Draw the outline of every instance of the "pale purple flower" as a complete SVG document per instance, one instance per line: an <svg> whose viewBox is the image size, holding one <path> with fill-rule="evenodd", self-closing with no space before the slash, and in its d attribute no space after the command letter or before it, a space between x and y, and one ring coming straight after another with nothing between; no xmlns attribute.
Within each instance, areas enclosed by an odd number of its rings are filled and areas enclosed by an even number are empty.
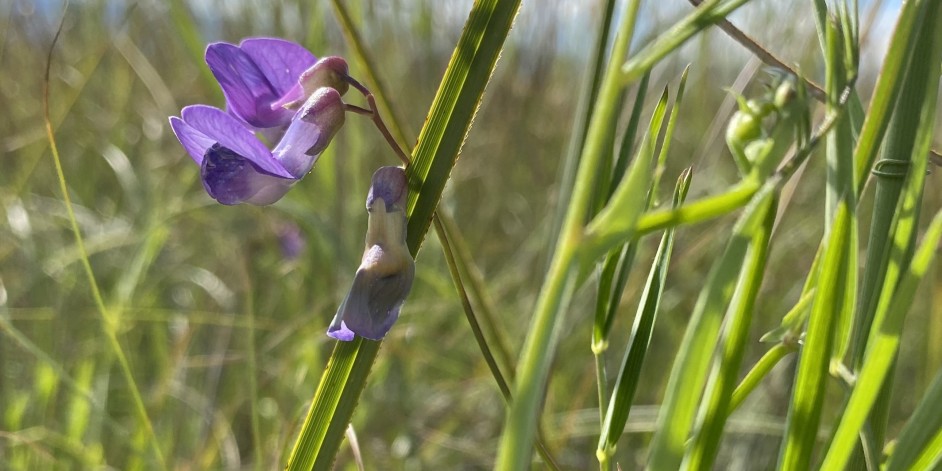
<svg viewBox="0 0 942 471"><path fill-rule="evenodd" d="M350 341L357 335L369 339L378 340L384 337L398 318L401 307L411 288L414 276L414 262L406 243L406 222L405 208L408 189L405 172L399 167L382 167L374 173L366 204L369 216L365 247L360 266L357 271L351 288L338 310L328 330L328 335L341 341Z"/></svg>
<svg viewBox="0 0 942 471"><path fill-rule="evenodd" d="M229 205L243 202L260 205L270 204L281 198L293 184L309 172L320 155L343 124L345 106L340 96L346 91L347 64L341 57L329 57L318 60L303 47L285 40L270 38L245 39L239 46L226 43L214 43L207 46L206 61L225 94L227 112L207 105L186 106L179 117L170 117L172 129L183 146L200 167L202 181L209 195L221 203ZM259 131L276 146L271 150L256 137L254 131Z"/></svg>
<svg viewBox="0 0 942 471"><path fill-rule="evenodd" d="M183 108L180 118L171 117L170 122L175 134L195 162L200 165L202 182L209 195L221 203L230 205L244 202L259 205L271 204L281 198L293 184L310 171L319 156L344 122L344 107L339 93L334 89L323 87L313 94L296 114L277 146L271 151L247 128L233 117L219 109L204 105L193 105Z"/></svg>

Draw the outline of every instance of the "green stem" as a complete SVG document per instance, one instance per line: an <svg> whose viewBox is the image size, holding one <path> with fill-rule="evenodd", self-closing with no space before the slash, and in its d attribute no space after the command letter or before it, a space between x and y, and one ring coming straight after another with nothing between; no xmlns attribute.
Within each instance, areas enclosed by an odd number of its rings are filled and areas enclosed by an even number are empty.
<svg viewBox="0 0 942 471"><path fill-rule="evenodd" d="M783 358L797 350L797 345L786 343L779 343L772 348L764 355L760 359L746 375L733 392L729 407L728 414L731 414L738 409L745 400L756 388L760 383Z"/></svg>
<svg viewBox="0 0 942 471"><path fill-rule="evenodd" d="M521 355L520 370L514 388L515 399L507 416L498 453L496 470L519 470L528 468L537 418L548 375L549 366L555 351L563 306L567 305L576 287L578 264L576 253L583 235L583 226L593 195L599 166L606 152L606 128L618 114L617 98L621 88L619 81L619 60L626 55L640 4L639 0L631 0L628 5L612 53L591 121L582 160L578 170L572 196L552 263L541 291L531 326Z"/></svg>
<svg viewBox="0 0 942 471"><path fill-rule="evenodd" d="M507 382L503 376L491 351L470 302L463 284L451 244L449 235L437 211L433 217L433 223L440 241L443 246L444 252L451 276L454 282L460 298L464 312L487 365L497 383L502 395L507 403L511 402L511 393ZM545 444L545 440L542 436L542 431L538 430L536 445L537 450L549 468L556 470L560 469L558 465Z"/></svg>

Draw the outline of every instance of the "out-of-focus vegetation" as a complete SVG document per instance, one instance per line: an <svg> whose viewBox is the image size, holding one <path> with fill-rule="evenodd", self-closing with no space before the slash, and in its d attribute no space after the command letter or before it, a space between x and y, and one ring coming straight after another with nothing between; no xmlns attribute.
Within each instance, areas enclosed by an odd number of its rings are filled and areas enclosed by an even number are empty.
<svg viewBox="0 0 942 471"><path fill-rule="evenodd" d="M166 119L190 103L224 104L201 58L206 42L275 35L298 41L317 55L350 55L331 7L325 2L150 2L82 1L69 6L51 64L50 111L67 185L106 311L96 307L72 233L43 127L41 97L46 54L62 11L57 3L16 1L0 3L0 265L0 469L151 469L159 465L107 331L112 328L143 400L166 465L176 469L280 468L292 445L334 341L323 335L358 266L366 220L362 205L372 170L397 160L367 119L352 115L314 171L273 207L221 207L204 194L196 167L175 140ZM546 269L554 210L561 203L557 183L603 2L533 2L523 5L443 199L481 276L516 359ZM402 316L386 340L352 421L367 469L479 469L493 465L506 406L470 333L436 238L432 234L417 259L417 279ZM687 90L664 173L666 182L693 165L691 199L730 186L739 177L722 135L737 103L727 89L750 96L760 93L767 76L757 59L718 30L709 30L653 69L648 104L690 64ZM407 136L416 138L470 6L470 1L369 1L349 6ZM675 353L707 273L726 242L733 216L678 230L660 314L618 458L625 470L642 465ZM575 296L553 368L543 419L546 443L565 469L595 468L599 418L595 371L590 348L594 290L584 289ZM797 300L824 229L824 150L813 154L797 185L784 191L787 207L775 229L767 273L751 329L753 339L774 328ZM912 306L897 367L888 436L895 436L942 365L942 275L936 263ZM782 362L730 420L717 463L723 469L773 468L780 445L795 364L791 357ZM786 2L754 2L731 18L760 42L816 82L824 82L811 9ZM865 105L888 39L896 6L863 4L860 93ZM639 45L691 9L687 2L645 2L636 36ZM637 269L630 277L608 351L623 352L645 273ZM942 203L942 181L937 170L927 177L924 205L931 216ZM745 351L744 365L753 365L768 348L754 340ZM658 241L648 237L639 245L638 260L651 260ZM861 198L862 235L868 223L872 189ZM341 469L355 466L349 447L337 459ZM843 395L836 386L828 400L840 405ZM617 353L607 366L616 375Z"/></svg>

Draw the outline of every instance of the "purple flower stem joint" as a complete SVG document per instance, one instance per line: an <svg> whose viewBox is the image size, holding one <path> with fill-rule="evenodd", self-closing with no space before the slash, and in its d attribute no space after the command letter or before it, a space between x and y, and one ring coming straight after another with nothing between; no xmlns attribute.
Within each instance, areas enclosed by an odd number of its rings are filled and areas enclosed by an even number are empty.
<svg viewBox="0 0 942 471"><path fill-rule="evenodd" d="M369 217L364 252L352 286L328 329L329 336L342 341L351 341L356 335L373 340L382 339L397 319L402 305L411 288L415 270L414 263L406 242L406 219L405 208L408 186L404 170L398 167L382 167L374 173L366 204Z"/></svg>

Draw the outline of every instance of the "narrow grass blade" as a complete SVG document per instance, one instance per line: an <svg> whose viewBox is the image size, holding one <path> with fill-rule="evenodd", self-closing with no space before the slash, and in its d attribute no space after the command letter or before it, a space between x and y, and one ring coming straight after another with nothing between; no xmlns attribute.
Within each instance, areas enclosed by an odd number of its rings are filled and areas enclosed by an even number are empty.
<svg viewBox="0 0 942 471"><path fill-rule="evenodd" d="M898 99L905 72L913 53L913 44L924 16L925 2L909 1L902 4L895 28L889 42L887 52L872 94L872 99L866 114L854 153L857 193L861 194L892 117L892 111Z"/></svg>
<svg viewBox="0 0 942 471"><path fill-rule="evenodd" d="M935 120L940 69L942 62L942 8L938 2L926 2L927 6L922 12L925 17L921 25L914 48L914 58L909 65L887 138L885 157L876 167L885 170L877 185L871 227L868 257L861 290L863 294L857 307L852 352L853 367L861 368L872 326L881 324L880 313L885 312L892 299L899 278L907 269L913 250ZM872 410L868 429L875 444L883 443L889 413L891 384L887 383Z"/></svg>
<svg viewBox="0 0 942 471"><path fill-rule="evenodd" d="M718 362L714 363L701 405L699 422L692 444L683 464L684 469L712 469L731 407L731 403L742 362L743 352L747 344L755 303L763 281L772 230L775 220L777 202L773 199L767 212L764 224L758 226L753 234L736 290L730 305L718 354Z"/></svg>
<svg viewBox="0 0 942 471"><path fill-rule="evenodd" d="M626 6L611 52L612 59L606 68L589 127L567 212L562 224L552 260L538 298L535 310L519 362L520 371L514 385L514 401L508 413L502 434L495 468L499 470L519 470L528 467L537 419L563 319L563 312L578 285L579 271L596 262L594 258L580 257L582 237L599 173L607 148L606 129L617 117L617 106L622 87L618 80L618 62L627 55L640 4L639 0L630 0Z"/></svg>
<svg viewBox="0 0 942 471"><path fill-rule="evenodd" d="M615 384L615 389L609 400L598 445L597 456L604 467L614 454L616 444L624 429L632 403L660 304L673 247L674 229L668 229L663 235L642 293L628 345L625 351L620 372ZM689 188L691 173L689 168L681 174L675 189L673 201L675 207L683 203Z"/></svg>
<svg viewBox="0 0 942 471"><path fill-rule="evenodd" d="M434 100L407 173L410 180L408 244L413 256L417 253L429 227L432 216L475 114L519 6L519 1L478 0L474 5ZM342 439L381 343L357 337L354 341L337 343L314 397L309 411L287 464L287 470L329 469Z"/></svg>
<svg viewBox="0 0 942 471"><path fill-rule="evenodd" d="M937 249L942 232L942 212L938 212L934 219L906 274L901 279L885 314L882 321L869 342L865 359L833 440L821 467L825 469L843 469L851 457L858 435L863 427L885 383L895 361L901 338L904 319L914 298L919 282L925 274Z"/></svg>
<svg viewBox="0 0 942 471"><path fill-rule="evenodd" d="M942 371L940 371L916 408L897 439L897 443L887 463L886 471L901 471L931 469L937 469L930 463L937 462L942 458L942 410L939 406L942 401Z"/></svg>
<svg viewBox="0 0 942 471"><path fill-rule="evenodd" d="M615 0L607 0L604 11L599 23L600 29L595 41L594 53L590 66L591 75L584 77L575 119L563 163L560 171L558 185L559 193L551 231L547 246L554 247L559 237L559 232L569 207L566 203L571 197L576 173L579 163L599 90L606 61L606 55L612 34L611 29L615 21Z"/></svg>
<svg viewBox="0 0 942 471"><path fill-rule="evenodd" d="M58 149L49 112L49 98L50 70L55 46L59 38L65 18L64 12L48 52L43 83L42 108L44 125L60 189L76 245L78 249L83 267L108 345L119 362L121 372L131 395L134 411L160 468L167 469L167 465L153 426L126 355L117 337L118 320L106 306L89 258L81 231L74 211Z"/></svg>
<svg viewBox="0 0 942 471"><path fill-rule="evenodd" d="M826 390L827 375L835 324L835 313L842 308L846 261L849 255L847 251L851 219L847 201L842 199L825 249L818 277L819 282L808 323L808 327L803 346L799 353L799 359L788 416L785 439L779 459L779 469L787 470L798 469L809 469Z"/></svg>
<svg viewBox="0 0 942 471"><path fill-rule="evenodd" d="M679 469L684 455L684 448L692 427L695 414L718 340L720 328L728 305L732 297L749 247L755 233L764 223L772 202L775 186L770 182L758 193L739 218L724 252L714 265L699 296L673 364L664 399L658 417L656 429L649 454L648 468L656 470Z"/></svg>
<svg viewBox="0 0 942 471"><path fill-rule="evenodd" d="M623 82L628 82L639 77L665 56L682 45L695 34L719 21L750 0L711 0L705 2L669 29L660 34L655 40L647 45L625 63L621 70Z"/></svg>
<svg viewBox="0 0 942 471"><path fill-rule="evenodd" d="M856 254L858 238L857 234L856 207L857 201L853 152L853 130L850 116L844 113L837 121L833 130L827 135L825 154L827 166L825 201L825 222L834 221L837 207L842 196L848 198L851 219L849 243L849 253ZM827 95L826 108L828 112L837 112L840 108L839 98L852 77L856 75L856 70L847 70L845 59L844 31L841 24L832 17L819 24L825 31L825 38L826 88ZM857 269L857 257L848 257L847 262L843 304L838 313L837 324L834 330L835 337L831 354L831 364L837 364L842 361L848 348L853 314L853 308L856 303ZM824 7L824 1L817 1L815 4L820 17L820 7ZM825 226L825 232L829 231L831 227Z"/></svg>
<svg viewBox="0 0 942 471"><path fill-rule="evenodd" d="M637 154L630 164L626 177L619 181L606 205L588 225L586 231L585 252L590 259L595 259L597 254L606 253L625 241L624 235L632 232L639 216L647 207L649 198L641 198L637 196L642 188L648 196L654 189L651 185L651 176L656 157L655 153L656 141L665 122L665 116L668 97L668 90L666 86L651 118L648 130Z"/></svg>
<svg viewBox="0 0 942 471"><path fill-rule="evenodd" d="M509 403L513 400L508 383L501 372L497 362L489 347L466 290L460 272L467 271L466 267L462 267L462 262L455 257L451 241L454 232L449 230L437 216L434 220L437 233L443 246L450 273L467 319L487 365L499 388L503 397ZM554 470L558 470L559 466L549 452L541 433L538 431L536 442L536 448L548 467Z"/></svg>

